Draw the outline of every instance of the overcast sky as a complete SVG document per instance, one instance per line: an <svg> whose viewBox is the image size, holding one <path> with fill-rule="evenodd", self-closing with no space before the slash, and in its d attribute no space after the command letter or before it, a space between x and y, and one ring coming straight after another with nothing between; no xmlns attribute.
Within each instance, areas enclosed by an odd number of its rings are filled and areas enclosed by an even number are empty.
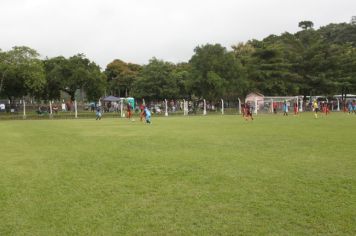
<svg viewBox="0 0 356 236"><path fill-rule="evenodd" d="M350 22L351 16L356 15L356 0L207 0L0 0L0 49L7 50L14 46L25 45L35 49L43 56L51 57L61 55L66 57L79 53L84 53L89 59L93 60L103 68L114 59L118 58L128 62L143 64L147 64L149 59L153 57L174 62L188 61L192 55L196 46L208 43L219 43L229 48L233 44L254 38L261 39L271 34L280 34L286 31L291 32L298 32L298 22L302 20L310 20L314 22L316 28L331 23Z"/></svg>

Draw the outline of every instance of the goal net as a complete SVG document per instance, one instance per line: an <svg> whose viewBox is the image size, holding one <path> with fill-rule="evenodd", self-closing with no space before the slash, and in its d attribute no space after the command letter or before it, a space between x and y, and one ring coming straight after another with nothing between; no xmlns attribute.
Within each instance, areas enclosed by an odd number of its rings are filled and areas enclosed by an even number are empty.
<svg viewBox="0 0 356 236"><path fill-rule="evenodd" d="M276 96L270 97L266 96L262 98L264 99L257 100L252 104L254 108L254 112L255 114L262 113L279 113L284 112L284 104L287 104L288 110L290 112L294 112L294 107L297 112L299 112L303 111L303 97L301 96Z"/></svg>

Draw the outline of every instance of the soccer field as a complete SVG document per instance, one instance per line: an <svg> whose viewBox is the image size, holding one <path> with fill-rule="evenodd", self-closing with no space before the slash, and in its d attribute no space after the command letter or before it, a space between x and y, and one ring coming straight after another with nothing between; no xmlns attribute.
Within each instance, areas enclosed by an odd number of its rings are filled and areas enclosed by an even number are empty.
<svg viewBox="0 0 356 236"><path fill-rule="evenodd" d="M356 235L356 116L341 113L315 119L312 113L306 113L299 116L265 115L257 116L253 122L246 122L239 116L153 117L151 126L137 121L131 122L126 119L74 120L0 121L0 235L194 235Z"/></svg>

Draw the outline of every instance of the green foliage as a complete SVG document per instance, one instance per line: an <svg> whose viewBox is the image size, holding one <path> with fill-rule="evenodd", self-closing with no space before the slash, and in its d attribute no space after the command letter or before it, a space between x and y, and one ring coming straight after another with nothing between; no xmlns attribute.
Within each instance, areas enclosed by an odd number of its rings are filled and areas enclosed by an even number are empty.
<svg viewBox="0 0 356 236"><path fill-rule="evenodd" d="M41 91L45 84L45 73L42 61L38 59L39 55L36 51L28 47L13 47L13 49L7 52L0 52L0 70L1 68L0 77L1 82L0 89L0 95L6 96L10 99L17 97L21 97L26 95L30 95L34 96L38 95Z"/></svg>
<svg viewBox="0 0 356 236"><path fill-rule="evenodd" d="M311 29L313 28L314 24L312 21L303 21L299 22L298 26L304 30Z"/></svg>
<svg viewBox="0 0 356 236"><path fill-rule="evenodd" d="M42 97L46 99L46 100L59 99L60 97L60 91L62 87L63 75L64 71L61 73L64 67L66 60L64 57L57 57L53 58L44 60L44 65L46 73L46 82L47 82L43 92Z"/></svg>
<svg viewBox="0 0 356 236"><path fill-rule="evenodd" d="M117 59L112 62L108 64L106 68L105 73L108 79L108 87L110 94L119 96L119 97L123 96L127 97L131 95L131 92L133 84L138 77L141 67L140 65L130 63L126 63L118 59Z"/></svg>
<svg viewBox="0 0 356 236"><path fill-rule="evenodd" d="M189 62L192 67L192 83L191 85L195 95L201 98L205 98L211 101L221 99L219 98L233 97L236 92L241 95L241 91L245 88L243 86L244 78L241 63L236 58L232 52L228 52L225 48L218 44L213 45L209 44L195 48L195 53Z"/></svg>
<svg viewBox="0 0 356 236"><path fill-rule="evenodd" d="M107 85L107 79L106 75L97 71L95 76L91 78L91 79L88 84L87 82L84 87L85 93L86 91L87 99L90 101L97 101L102 97L105 92Z"/></svg>
<svg viewBox="0 0 356 236"><path fill-rule="evenodd" d="M105 91L106 83L106 78L101 72L99 66L92 62L88 59L82 54L78 54L71 57L67 59L63 57L57 57L45 60L45 66L47 73L47 91L54 91L47 93L50 98L58 98L60 90L65 92L69 94L72 101L75 100L75 92L79 89L84 89L87 93L89 100L96 100L100 98Z"/></svg>
<svg viewBox="0 0 356 236"><path fill-rule="evenodd" d="M351 41L355 42L352 35L353 26L346 24L332 25L316 30L310 29L310 22L301 22L300 25L305 29L294 34L286 33L279 36L271 35L261 41L253 40L245 44L240 44L232 47L236 57L241 61L243 66L246 70L249 83L249 89L258 91L266 95L304 95L319 94L330 95L355 91L356 76L354 66L354 53L355 47ZM341 39L335 37L330 32L337 32L342 35Z"/></svg>
<svg viewBox="0 0 356 236"><path fill-rule="evenodd" d="M188 63L180 63L175 66L172 72L172 78L177 84L178 91L177 98L182 98L182 99L186 98L186 99L191 97L193 93L191 89L191 80L192 82L191 75L191 65Z"/></svg>
<svg viewBox="0 0 356 236"><path fill-rule="evenodd" d="M180 97L179 93L178 80L180 77L176 74L174 74L175 66L174 64L154 58L150 60L148 65L143 66L142 70L138 78L135 82L134 87L135 87L134 94L137 97L143 97L149 100L156 99L167 99L176 98Z"/></svg>
<svg viewBox="0 0 356 236"><path fill-rule="evenodd" d="M353 45L354 46L356 46L356 24L352 24L343 23L339 24L330 24L326 26L322 27L318 30L328 43L335 44L344 44L349 43Z"/></svg>

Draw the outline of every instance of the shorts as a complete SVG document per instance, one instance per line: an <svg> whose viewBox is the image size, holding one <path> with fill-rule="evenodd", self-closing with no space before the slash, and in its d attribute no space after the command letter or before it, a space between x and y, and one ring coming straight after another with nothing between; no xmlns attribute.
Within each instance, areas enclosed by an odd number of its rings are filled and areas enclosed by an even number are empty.
<svg viewBox="0 0 356 236"><path fill-rule="evenodd" d="M146 123L151 123L151 117L150 116L146 116Z"/></svg>

